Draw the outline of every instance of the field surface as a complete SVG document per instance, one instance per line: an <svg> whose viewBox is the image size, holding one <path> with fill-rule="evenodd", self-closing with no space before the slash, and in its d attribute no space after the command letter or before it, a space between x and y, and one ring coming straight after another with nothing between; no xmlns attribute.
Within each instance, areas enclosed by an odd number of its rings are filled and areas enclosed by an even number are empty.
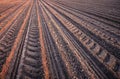
<svg viewBox="0 0 120 79"><path fill-rule="evenodd" d="M0 0L0 79L120 79L120 0Z"/></svg>

